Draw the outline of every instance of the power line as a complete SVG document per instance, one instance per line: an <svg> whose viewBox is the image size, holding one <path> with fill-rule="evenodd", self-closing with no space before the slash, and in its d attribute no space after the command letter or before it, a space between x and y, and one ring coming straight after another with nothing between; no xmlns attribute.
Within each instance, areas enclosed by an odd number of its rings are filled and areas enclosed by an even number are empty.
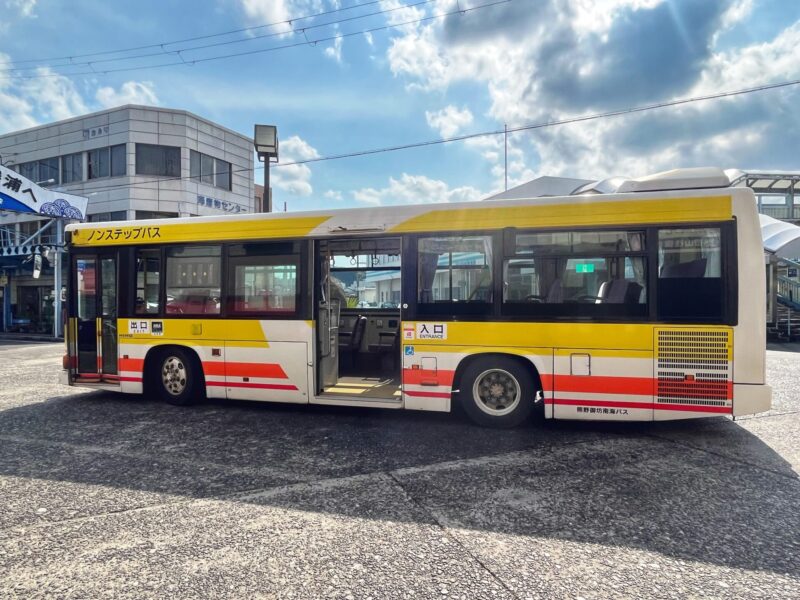
<svg viewBox="0 0 800 600"><path fill-rule="evenodd" d="M508 133L527 131L638 113L704 101L731 97L800 85L799 79L699 96L698 96L633 107L557 120L529 124L507 128ZM498 129L445 138L439 138L425 141L314 158L273 164L272 169L316 162L344 159L430 146L483 137L503 135L507 129ZM151 180L131 185L119 184L94 189L89 193L124 188L136 188L167 181L198 179L194 177L184 177L178 176ZM254 167L232 170L230 174L252 172L263 169L263 165Z"/></svg>
<svg viewBox="0 0 800 600"><path fill-rule="evenodd" d="M653 104L581 116L490 131L479 132L446 138L440 138L426 141L335 155L300 160L287 163L277 163L273 168L354 157L428 146L516 132L533 130L556 126L589 121L643 112L663 108L709 100L730 97L785 87L794 86L800 84L800 79L749 88L669 101Z"/></svg>
<svg viewBox="0 0 800 600"><path fill-rule="evenodd" d="M180 61L144 66L127 67L110 69L84 71L69 73L56 73L0 77L0 80L17 79L32 79L84 75L103 75L111 73L136 71L181 65L188 66L207 62L271 52L302 46L315 46L319 43L334 41L339 38L345 38L394 29L406 26L444 18L455 15L460 15L508 3L515 0L496 0L484 4L437 14L393 24L389 24L347 33L337 33L336 35L266 48L201 58L185 60L178 52Z"/></svg>
<svg viewBox="0 0 800 600"><path fill-rule="evenodd" d="M157 45L161 51L120 57L108 58L79 62L72 61L54 65L45 64L32 67L21 67L5 69L6 72L13 72L28 71L44 67L54 68L87 66L93 69L96 65L163 56L177 55L186 63L192 64L193 60L184 58L184 53L211 48L243 43L288 35L307 34L308 31L386 14L435 2L437 0L419 0L413 3L401 5L391 8L362 14L331 21L290 29L286 31L272 32L243 38L168 50L163 47L169 44ZM72 75L75 73L56 73L56 75ZM27 77L20 74L21 79ZM261 28L266 26L257 26ZM225 34L216 34L216 36ZM176 44L180 42L172 42Z"/></svg>
<svg viewBox="0 0 800 600"><path fill-rule="evenodd" d="M312 14L295 17L290 19L216 33L139 46L96 52L38 59L31 59L4 61L0 61L0 66L33 63L45 63L62 60L72 61L73 59L122 53L154 48L161 48L165 46L236 34L279 25L290 25L295 22L319 17L372 5L379 4L383 0L370 0L357 4L328 10ZM68 61L67 65L73 63Z"/></svg>

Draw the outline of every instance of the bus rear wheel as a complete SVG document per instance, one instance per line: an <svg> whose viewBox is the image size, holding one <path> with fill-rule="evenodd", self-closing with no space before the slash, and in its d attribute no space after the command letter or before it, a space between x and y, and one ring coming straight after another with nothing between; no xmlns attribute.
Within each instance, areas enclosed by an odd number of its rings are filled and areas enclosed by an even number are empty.
<svg viewBox="0 0 800 600"><path fill-rule="evenodd" d="M200 379L201 373L198 362L192 354L180 348L171 348L162 351L156 356L151 369L151 383L160 399L170 404L181 406L191 405L200 399L202 387Z"/></svg>
<svg viewBox="0 0 800 600"><path fill-rule="evenodd" d="M529 418L534 408L536 391L533 374L519 362L509 357L501 356L479 358L467 366L462 374L459 397L462 408L473 421L481 426L497 428L511 428L519 425Z"/></svg>

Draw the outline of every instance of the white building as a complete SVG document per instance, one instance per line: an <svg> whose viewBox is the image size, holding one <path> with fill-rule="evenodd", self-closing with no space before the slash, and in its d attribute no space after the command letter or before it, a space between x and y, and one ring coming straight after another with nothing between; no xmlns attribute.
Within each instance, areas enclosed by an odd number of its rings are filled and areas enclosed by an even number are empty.
<svg viewBox="0 0 800 600"><path fill-rule="evenodd" d="M250 212L254 211L254 160L252 139L186 111L133 105L128 105L0 136L0 162L43 186L56 186L68 193L89 197L87 216L90 221L125 220ZM0 331L52 332L53 328L54 281L52 268L45 264L41 276L34 280L31 256L42 247L55 242L55 227L45 218L0 211Z"/></svg>

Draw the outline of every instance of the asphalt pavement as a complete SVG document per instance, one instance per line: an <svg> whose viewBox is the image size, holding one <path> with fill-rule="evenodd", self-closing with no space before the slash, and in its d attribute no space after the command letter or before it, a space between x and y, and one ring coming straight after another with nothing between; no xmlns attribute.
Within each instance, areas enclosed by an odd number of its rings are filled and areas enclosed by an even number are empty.
<svg viewBox="0 0 800 600"><path fill-rule="evenodd" d="M0 343L0 598L515 598L800 598L800 353L778 346L768 352L769 379L776 392L772 412L734 421L724 418L656 424L614 424L535 421L511 432L477 428L460 415L215 401L189 408L170 407L152 399L59 386L61 344Z"/></svg>

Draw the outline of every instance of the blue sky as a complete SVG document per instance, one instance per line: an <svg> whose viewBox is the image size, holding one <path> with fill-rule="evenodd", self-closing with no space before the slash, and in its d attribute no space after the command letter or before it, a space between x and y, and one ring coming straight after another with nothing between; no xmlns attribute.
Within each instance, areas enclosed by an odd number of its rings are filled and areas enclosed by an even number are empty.
<svg viewBox="0 0 800 600"><path fill-rule="evenodd" d="M0 0L3 10L0 22L0 130L6 132L128 102L186 109L251 136L254 122L278 124L283 161L389 146L582 115L800 78L800 2L793 0L515 0L480 9L496 0L229 0L106 2L90 0ZM543 174L601 178L617 175L638 176L683 165L799 170L797 144L800 132L800 86L633 115L514 134L509 139L509 181L513 185ZM471 141L272 170L276 206L286 201L290 210L476 199L503 188L503 138L479 138ZM172 41L278 22L249 32L119 54L64 60L59 58ZM342 39L187 65L154 68L159 63L199 59L338 36ZM476 10L366 34L362 31L444 14L460 8ZM162 55L115 62L106 59L154 52ZM187 46L245 40L206 49L186 50ZM300 17L350 7L313 20ZM386 12L337 24L331 22L381 11Z"/></svg>

